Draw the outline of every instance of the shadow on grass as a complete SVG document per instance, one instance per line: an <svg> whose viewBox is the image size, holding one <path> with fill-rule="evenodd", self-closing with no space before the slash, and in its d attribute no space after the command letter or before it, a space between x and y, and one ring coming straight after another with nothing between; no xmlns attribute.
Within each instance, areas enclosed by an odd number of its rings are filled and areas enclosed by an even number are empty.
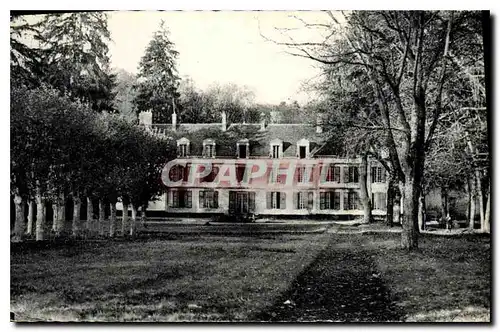
<svg viewBox="0 0 500 332"><path fill-rule="evenodd" d="M324 321L355 322L378 322L401 321L405 318L403 312L398 308L375 268L375 264L370 256L365 252L356 248L346 249L335 248L332 242L328 248L319 254L316 258L294 281L291 285L276 301L272 306L252 317L253 320L273 322Z"/></svg>

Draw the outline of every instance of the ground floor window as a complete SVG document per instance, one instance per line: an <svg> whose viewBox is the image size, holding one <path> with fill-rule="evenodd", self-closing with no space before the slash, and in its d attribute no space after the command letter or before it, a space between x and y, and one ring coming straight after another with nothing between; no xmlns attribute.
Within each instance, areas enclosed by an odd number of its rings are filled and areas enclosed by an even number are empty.
<svg viewBox="0 0 500 332"><path fill-rule="evenodd" d="M359 193L356 191L351 191L353 190L345 192L344 193L344 210L358 210L360 205L359 198Z"/></svg>
<svg viewBox="0 0 500 332"><path fill-rule="evenodd" d="M267 204L266 205L267 209L285 209L286 207L286 193L282 192L267 192L266 195L266 200Z"/></svg>
<svg viewBox="0 0 500 332"><path fill-rule="evenodd" d="M169 207L174 208L191 208L192 206L192 191L190 190L174 190L169 192L168 199Z"/></svg>
<svg viewBox="0 0 500 332"><path fill-rule="evenodd" d="M386 193L381 192L377 192L372 194L372 199L373 209L378 210L384 210L385 212L387 203L386 200Z"/></svg>
<svg viewBox="0 0 500 332"><path fill-rule="evenodd" d="M200 208L218 208L218 192L214 190L201 190L199 193L199 204Z"/></svg>
<svg viewBox="0 0 500 332"><path fill-rule="evenodd" d="M313 192L298 192L294 194L294 205L295 209L300 209L298 210L305 209L312 209L313 207L314 200L313 199Z"/></svg>
<svg viewBox="0 0 500 332"><path fill-rule="evenodd" d="M323 210L331 209L336 210L340 210L340 191L329 191L325 192L320 192L320 209Z"/></svg>

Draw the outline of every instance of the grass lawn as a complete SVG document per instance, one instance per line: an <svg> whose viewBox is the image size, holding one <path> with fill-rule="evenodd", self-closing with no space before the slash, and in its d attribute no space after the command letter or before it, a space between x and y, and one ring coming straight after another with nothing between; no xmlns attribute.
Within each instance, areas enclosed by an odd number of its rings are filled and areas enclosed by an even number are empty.
<svg viewBox="0 0 500 332"><path fill-rule="evenodd" d="M460 320L489 321L490 296L490 239L475 236L453 237L423 236L421 242L421 252L408 254L398 248L399 234L339 234L325 232L320 233L286 234L256 233L240 235L191 234L166 235L162 238L127 241L99 241L32 247L15 244L11 245L11 309L17 321L47 320L72 321L242 321L254 320L275 321L312 321L319 320L342 321L443 321Z"/></svg>

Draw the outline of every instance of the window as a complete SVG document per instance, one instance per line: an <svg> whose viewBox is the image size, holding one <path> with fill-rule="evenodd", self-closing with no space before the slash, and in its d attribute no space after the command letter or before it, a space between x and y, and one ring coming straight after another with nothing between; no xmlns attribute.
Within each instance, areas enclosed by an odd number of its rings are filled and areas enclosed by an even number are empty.
<svg viewBox="0 0 500 332"><path fill-rule="evenodd" d="M214 190L201 190L199 193L199 204L200 208L218 208L218 192Z"/></svg>
<svg viewBox="0 0 500 332"><path fill-rule="evenodd" d="M302 183L303 183L307 182L305 178L305 171L306 173L305 167L301 167L297 168L297 182Z"/></svg>
<svg viewBox="0 0 500 332"><path fill-rule="evenodd" d="M170 170L170 177L171 181L180 181L180 180L184 181L188 181L189 173L191 164L187 164L186 166L178 165L173 166Z"/></svg>
<svg viewBox="0 0 500 332"><path fill-rule="evenodd" d="M386 173L385 169L381 166L375 166L371 168L371 182L374 183L385 183L386 181Z"/></svg>
<svg viewBox="0 0 500 332"><path fill-rule="evenodd" d="M229 214L238 214L255 213L255 192L230 191L229 192Z"/></svg>
<svg viewBox="0 0 500 332"><path fill-rule="evenodd" d="M187 155L187 144L180 144L179 147L179 157L186 157Z"/></svg>
<svg viewBox="0 0 500 332"><path fill-rule="evenodd" d="M270 192L266 193L266 198L267 206L266 204L267 209L285 209L286 207L286 193L282 192Z"/></svg>
<svg viewBox="0 0 500 332"><path fill-rule="evenodd" d="M306 146L299 146L299 158L302 159L306 158Z"/></svg>
<svg viewBox="0 0 500 332"><path fill-rule="evenodd" d="M327 209L340 210L340 192L338 191L330 191L326 192L320 192L320 209L323 210Z"/></svg>
<svg viewBox="0 0 500 332"><path fill-rule="evenodd" d="M300 209L298 210L305 209L312 209L313 207L313 192L298 192L294 194L294 205L295 209Z"/></svg>
<svg viewBox="0 0 500 332"><path fill-rule="evenodd" d="M309 155L309 150L310 142L306 139L302 139L297 142L297 157L301 159L307 158Z"/></svg>
<svg viewBox="0 0 500 332"><path fill-rule="evenodd" d="M358 166L348 166L344 167L344 182L347 183L358 183L359 179L359 170Z"/></svg>
<svg viewBox="0 0 500 332"><path fill-rule="evenodd" d="M357 191L347 191L349 192L344 192L344 210L355 210L359 209L359 195Z"/></svg>
<svg viewBox="0 0 500 332"><path fill-rule="evenodd" d="M249 143L248 139L244 139L238 142L237 143L237 154L238 158L248 158L249 156Z"/></svg>
<svg viewBox="0 0 500 332"><path fill-rule="evenodd" d="M272 145L272 157L273 159L277 159L280 158L280 146L278 145Z"/></svg>
<svg viewBox="0 0 500 332"><path fill-rule="evenodd" d="M168 192L170 193L169 197L169 207L174 208L191 208L192 206L192 192L189 190L176 190Z"/></svg>
<svg viewBox="0 0 500 332"><path fill-rule="evenodd" d="M215 143L214 141L210 139L207 139L203 141L203 156L207 158L214 158L215 156Z"/></svg>
<svg viewBox="0 0 500 332"><path fill-rule="evenodd" d="M184 137L177 141L177 151L178 157L187 157L189 154L190 153L189 148L190 143L188 139Z"/></svg>
<svg viewBox="0 0 500 332"><path fill-rule="evenodd" d="M329 182L333 182L340 183L340 167L338 166L330 165L327 170L326 181Z"/></svg>
<svg viewBox="0 0 500 332"><path fill-rule="evenodd" d="M373 209L378 210L386 210L386 193L380 192L376 193L373 193L372 195L372 199Z"/></svg>

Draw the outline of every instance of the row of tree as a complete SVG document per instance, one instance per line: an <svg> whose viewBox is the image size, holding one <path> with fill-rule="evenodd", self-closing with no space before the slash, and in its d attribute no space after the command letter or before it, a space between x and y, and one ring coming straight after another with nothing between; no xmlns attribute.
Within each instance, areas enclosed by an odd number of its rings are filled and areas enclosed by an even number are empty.
<svg viewBox="0 0 500 332"><path fill-rule="evenodd" d="M126 211L131 207L132 217L129 225L127 212L123 214L122 233L135 234L137 212L140 207L145 214L148 202L163 190L160 177L162 167L172 156L173 148L169 141L151 135L138 127L136 118L131 121L116 113L117 96L116 75L110 70L108 52L109 35L106 13L92 12L87 13L52 14L32 17L11 16L11 192L15 205L14 239L21 239L26 232L40 241L48 237L46 223L46 206L51 204L53 213L52 229L56 237L64 234L66 221L65 202L69 199L73 201L73 211L71 233L76 236L83 235L95 224L94 203L98 204L99 223L104 221L105 205L109 204L110 216L109 231L100 227L100 233L117 234L116 203L121 199ZM167 85L171 94L175 94L175 78L157 77L158 72L150 67L157 64L171 67L170 74L175 76L175 52L171 49L163 49L163 59L156 59L157 53L152 54L159 40L164 43L163 26L154 36L141 62L141 80L133 87L139 92L132 102L140 107L149 108L158 101L148 95L160 93L151 82ZM81 207L85 200L87 221L81 226Z"/></svg>
<svg viewBox="0 0 500 332"><path fill-rule="evenodd" d="M343 136L343 141L353 154L376 157L385 167L389 174L388 209L388 220L399 219L399 206L392 206L403 197L402 246L408 249L417 248L419 230L423 221L423 197L428 190L437 186L443 188L443 201L449 189L466 185L471 196L469 214L473 226L476 196L478 196L482 230L489 233L490 172L486 97L488 93L485 47L489 25L489 13L474 12L420 11L357 11L353 12L325 12L325 23L309 23L299 18L305 29L322 29L325 40L316 41L295 39L291 31L286 32L286 43L278 37L269 40L289 48L290 54L313 60L321 64L324 79L315 87L323 97L317 109L323 114L326 130ZM361 190L367 222L371 220L369 201L365 190Z"/></svg>
<svg viewBox="0 0 500 332"><path fill-rule="evenodd" d="M47 237L45 207L48 202L52 203L54 236L62 236L66 228L65 203L68 198L73 200L72 235L79 236L85 234L85 229L94 225L93 202L99 201L99 222L104 222L105 201L109 203L111 213L108 232L99 226L101 234L108 233L111 237L117 233L116 204L120 198L126 211L131 207L132 217L128 231L128 213L123 213L122 233L134 235L136 226L136 218L139 207L145 213L148 203L163 190L160 177L161 169L174 150L170 141L155 137L118 115L93 112L89 104L71 100L54 89L46 86L30 89L24 86L14 86L11 92L11 191L14 197L16 216L13 236L18 240L26 233L41 241ZM87 219L85 226L80 224L82 199L86 199ZM28 206L28 217L24 216L26 202Z"/></svg>

